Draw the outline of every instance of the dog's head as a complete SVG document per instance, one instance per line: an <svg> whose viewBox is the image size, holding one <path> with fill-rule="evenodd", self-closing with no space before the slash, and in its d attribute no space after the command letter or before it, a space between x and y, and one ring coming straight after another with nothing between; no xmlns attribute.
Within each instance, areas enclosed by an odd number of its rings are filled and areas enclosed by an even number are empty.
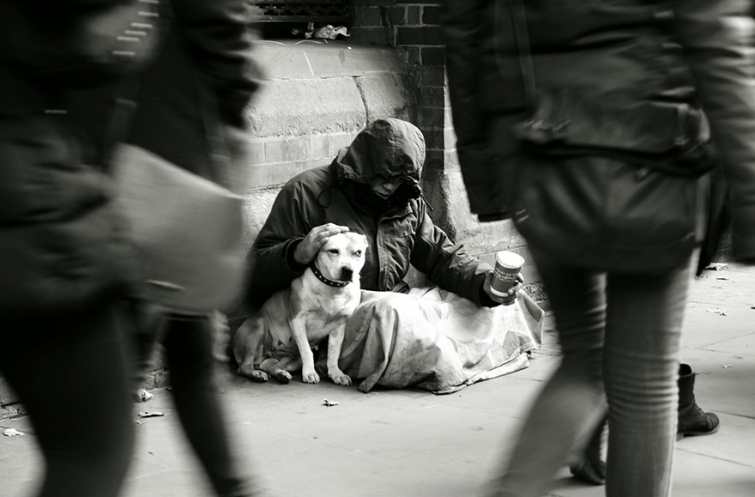
<svg viewBox="0 0 755 497"><path fill-rule="evenodd" d="M366 236L358 233L346 232L330 236L316 256L316 265L325 277L334 281L351 281L355 282L359 280L359 274L365 262L365 255L368 245Z"/></svg>

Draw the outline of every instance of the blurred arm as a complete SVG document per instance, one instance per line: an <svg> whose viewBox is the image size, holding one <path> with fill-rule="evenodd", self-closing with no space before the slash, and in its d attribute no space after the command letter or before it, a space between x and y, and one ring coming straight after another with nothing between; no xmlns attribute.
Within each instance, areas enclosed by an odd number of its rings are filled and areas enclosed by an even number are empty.
<svg viewBox="0 0 755 497"><path fill-rule="evenodd" d="M243 111L260 82L261 71L252 58L252 51L255 33L251 26L252 20L249 6L245 0L172 0L172 6L176 17L183 30L195 62L205 76L210 80L218 98L222 117L228 122L242 126Z"/></svg>
<svg viewBox="0 0 755 497"><path fill-rule="evenodd" d="M674 6L677 34L688 58L705 112L711 124L711 132L722 159L726 177L732 191L733 223L733 253L736 260L755 261L755 68L753 54L753 2L749 0L674 0Z"/></svg>

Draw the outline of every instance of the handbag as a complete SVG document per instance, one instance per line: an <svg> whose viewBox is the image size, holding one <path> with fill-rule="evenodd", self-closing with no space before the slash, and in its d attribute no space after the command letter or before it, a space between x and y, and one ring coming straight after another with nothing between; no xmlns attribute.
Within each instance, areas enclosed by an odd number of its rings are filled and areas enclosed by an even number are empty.
<svg viewBox="0 0 755 497"><path fill-rule="evenodd" d="M117 198L129 226L128 232L139 270L136 296L174 314L187 315L206 315L228 304L240 291L245 273L243 198L220 185L190 172L141 147L120 143L114 149L110 165L117 187ZM205 105L203 118L210 145L216 148L225 142L212 136L212 129L219 129L218 117L210 115L210 107ZM211 155L216 163L207 165L212 176L221 157L230 157L229 153L214 149ZM117 107L113 125L123 130L123 114L117 116ZM121 100L121 109L135 107L133 102Z"/></svg>
<svg viewBox="0 0 755 497"><path fill-rule="evenodd" d="M601 98L570 88L537 90L522 0L508 0L525 88L525 98L530 116L512 127L511 132L520 145L520 154L515 158L511 199L514 223L534 253L571 265L602 271L629 272L663 272L685 265L699 242L702 226L699 177L711 169L713 163L703 142L705 131L702 113L686 104L639 103L614 96Z"/></svg>

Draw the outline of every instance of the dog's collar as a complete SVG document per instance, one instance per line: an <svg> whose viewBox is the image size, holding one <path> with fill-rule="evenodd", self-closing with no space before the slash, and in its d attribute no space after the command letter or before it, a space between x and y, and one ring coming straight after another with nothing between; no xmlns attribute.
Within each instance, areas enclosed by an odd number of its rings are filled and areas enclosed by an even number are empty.
<svg viewBox="0 0 755 497"><path fill-rule="evenodd" d="M311 270L317 279L328 286L335 287L339 288L344 287L350 283L349 281L336 281L326 278L315 265L314 260L310 265Z"/></svg>

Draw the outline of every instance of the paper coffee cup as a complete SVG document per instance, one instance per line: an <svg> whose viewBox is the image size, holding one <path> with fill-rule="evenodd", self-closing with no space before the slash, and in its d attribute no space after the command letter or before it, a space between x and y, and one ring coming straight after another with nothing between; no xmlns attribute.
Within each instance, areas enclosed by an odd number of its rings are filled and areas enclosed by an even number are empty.
<svg viewBox="0 0 755 497"><path fill-rule="evenodd" d="M491 284L491 292L500 297L510 297L506 294L510 288L517 284L517 277L526 261L520 255L510 251L501 251L496 254L496 262L494 270L494 277ZM509 300L512 301L517 297L513 296Z"/></svg>

